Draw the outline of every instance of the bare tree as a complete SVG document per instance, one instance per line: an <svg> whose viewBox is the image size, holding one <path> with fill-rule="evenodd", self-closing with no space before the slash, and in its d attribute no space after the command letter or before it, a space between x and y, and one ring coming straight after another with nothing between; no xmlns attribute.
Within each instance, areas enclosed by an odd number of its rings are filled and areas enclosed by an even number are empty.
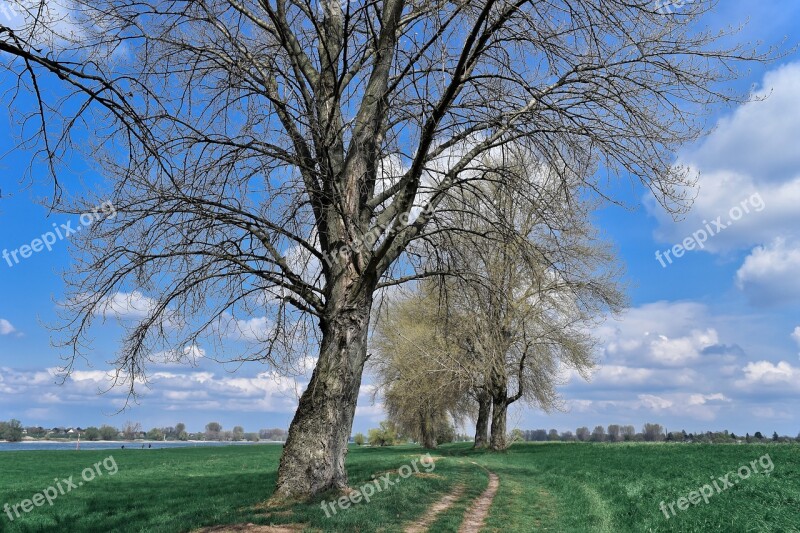
<svg viewBox="0 0 800 533"><path fill-rule="evenodd" d="M634 439L636 434L636 431L633 425L626 425L622 426L621 433L624 441L630 441Z"/></svg>
<svg viewBox="0 0 800 533"><path fill-rule="evenodd" d="M217 422L211 422L205 425L205 434L206 440L221 440L222 432L222 426Z"/></svg>
<svg viewBox="0 0 800 533"><path fill-rule="evenodd" d="M643 427L643 431L642 431L645 441L654 442L659 442L664 440L665 436L663 427L659 424L651 423L646 423Z"/></svg>
<svg viewBox="0 0 800 533"><path fill-rule="evenodd" d="M66 342L74 351L64 370L71 371L93 320L109 311L108 300L136 289L149 297L143 318L130 325L115 365L119 381L131 389L146 380L149 358L167 345L174 359L186 360L195 343L230 331L231 317L254 311L272 318L272 328L231 359L282 364L296 355L298 342L316 334L319 356L309 386L300 399L281 461L276 489L282 497L304 497L348 483L344 463L364 363L371 308L378 288L432 274L421 268L409 246L433 232L441 200L466 185L486 153L511 141L523 144L551 167L584 177L602 194L601 183L591 179L593 163L602 162L605 175L637 177L673 212L685 207L692 176L672 165L674 150L703 131L702 109L730 97L717 91L715 83L734 77L733 62L763 57L737 47L719 48L719 32L697 32L695 23L709 7L703 0L665 17L651 0L458 1L220 0L74 0L68 18L44 0L27 8L21 27L0 26L0 52L19 89L10 95L34 94L33 105L21 97L8 103L24 129L22 147L38 154L56 179L69 161L64 155L83 150L108 179L103 197L112 201L119 213L81 235L78 266L71 277ZM96 201L88 196L65 210L80 211Z"/></svg>
<svg viewBox="0 0 800 533"><path fill-rule="evenodd" d="M128 420L123 426L122 430L123 438L126 440L135 440L139 436L142 431L141 423L137 422L135 423Z"/></svg>
<svg viewBox="0 0 800 533"><path fill-rule="evenodd" d="M618 273L613 253L597 237L589 216L591 204L582 199L581 179L543 167L531 154L511 144L484 157L485 172L471 180L470 189L443 202L442 219L451 218L452 229L432 237L429 254L438 269L449 272L442 278L454 320L468 325L458 334L473 357L466 369L473 373L472 380L484 389L492 400L491 447L497 451L507 448L506 420L509 406L521 399L547 411L559 407L559 374L568 368L585 377L593 366L594 339L586 333L593 324L621 308L624 300L616 282Z"/></svg>

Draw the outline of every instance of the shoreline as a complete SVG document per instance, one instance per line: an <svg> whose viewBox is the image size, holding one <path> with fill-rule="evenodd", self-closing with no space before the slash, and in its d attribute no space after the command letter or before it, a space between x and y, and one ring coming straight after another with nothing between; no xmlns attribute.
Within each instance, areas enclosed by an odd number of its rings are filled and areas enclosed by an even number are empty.
<svg viewBox="0 0 800 533"><path fill-rule="evenodd" d="M117 444L121 445L126 444L205 444L211 443L226 444L284 444L284 441L272 441L268 440L254 441L215 441L193 440L180 441L144 440L117 440L113 441L103 440L92 441L84 440L57 440L51 439L43 440L25 440L13 442L4 440L0 440L0 445L5 444L19 445L34 444L78 444L79 441L81 445L86 444Z"/></svg>

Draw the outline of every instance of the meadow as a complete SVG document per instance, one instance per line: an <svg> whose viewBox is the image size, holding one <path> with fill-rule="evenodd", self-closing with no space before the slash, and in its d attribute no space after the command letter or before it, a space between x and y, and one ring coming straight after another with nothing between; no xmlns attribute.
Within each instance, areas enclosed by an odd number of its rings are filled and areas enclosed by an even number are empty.
<svg viewBox="0 0 800 533"><path fill-rule="evenodd" d="M352 487L357 488L389 474L392 485L375 492L370 499L326 515L321 503L338 497L330 493L305 504L265 504L274 484L281 447L271 446L145 450L7 452L0 454L0 505L19 503L72 476L76 487L11 521L5 511L0 516L0 531L19 532L69 531L174 532L194 531L226 524L286 525L288 531L394 532L404 530L417 521L426 519L425 528L434 532L457 532L471 505L488 486L490 471L499 477L499 485L481 531L500 532L565 531L696 532L800 531L800 447L792 445L724 445L543 443L514 445L507 453L497 454L471 450L467 444L448 445L433 453L435 463L402 479L397 470L418 460L424 451L417 447L351 448L347 463ZM721 490L682 511L674 504L674 515L667 519L659 503L670 504L715 481ZM760 470L743 480L730 475L728 487L719 479L747 464ZM431 519L430 507L450 493L452 504ZM95 479L77 486L85 468L95 469ZM116 473L110 476L108 456L113 456ZM769 474L763 473L768 462L774 467Z"/></svg>

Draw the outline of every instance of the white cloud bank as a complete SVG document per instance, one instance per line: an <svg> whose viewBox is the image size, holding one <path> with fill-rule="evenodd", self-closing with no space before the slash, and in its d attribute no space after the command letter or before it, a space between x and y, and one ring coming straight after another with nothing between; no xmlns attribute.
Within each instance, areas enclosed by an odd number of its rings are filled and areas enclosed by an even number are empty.
<svg viewBox="0 0 800 533"><path fill-rule="evenodd" d="M737 332L746 339L748 333L737 328L736 317L714 315L705 304L694 302L673 302L661 301L628 309L616 320L609 320L596 332L601 340L598 367L588 384L573 372L562 391L571 410L578 415L598 422L615 423L671 420L689 424L695 421L703 427L718 419L736 419L736 412L773 412L773 418L780 418L782 410L770 404L780 397L800 395L800 368L785 360L753 360L755 356L764 359L762 354L748 354L736 341ZM800 326L791 335L800 346Z"/></svg>
<svg viewBox="0 0 800 533"><path fill-rule="evenodd" d="M756 194L763 200L763 209L751 211L706 242L704 250L711 253L724 254L741 250L751 250L736 276L736 286L756 305L775 304L800 297L800 277L790 275L800 267L800 182L800 151L798 147L800 132L800 63L792 63L767 73L752 102L742 105L729 116L719 120L712 134L681 158L681 162L700 172L699 191L692 210L682 221L676 223L650 199L646 202L649 210L659 221L655 236L661 242L670 244L679 243L710 221L722 216L722 222L728 222L731 209Z"/></svg>

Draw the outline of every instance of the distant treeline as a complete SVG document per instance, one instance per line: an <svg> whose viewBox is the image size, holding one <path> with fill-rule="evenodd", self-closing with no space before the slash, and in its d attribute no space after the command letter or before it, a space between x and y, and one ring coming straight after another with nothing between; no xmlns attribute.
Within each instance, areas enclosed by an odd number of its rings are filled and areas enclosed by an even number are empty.
<svg viewBox="0 0 800 533"><path fill-rule="evenodd" d="M560 432L555 429L545 430L546 429L527 430L513 429L511 437L517 441L562 441L601 442L674 442L728 443L743 442L800 442L800 433L797 437L781 436L775 431L769 438L765 436L759 431L737 435L730 431L688 433L684 430L668 432L659 424L648 423L643 426L642 431L637 432L634 426L613 424L606 427L597 425L592 431L587 427L578 427L575 433L568 431Z"/></svg>
<svg viewBox="0 0 800 533"><path fill-rule="evenodd" d="M7 422L0 422L0 440L17 442L26 438L39 439L80 439L90 441L138 440L137 439L177 441L195 440L218 441L255 441L264 440L285 441L288 434L287 430L279 428L262 429L258 432L247 432L239 425L229 431L224 430L221 424L214 422L208 423L203 432L187 432L185 424L179 423L172 427L153 428L144 432L140 423L127 422L120 428L109 425L103 425L99 427L60 427L46 428L39 426L24 427L19 420L13 419Z"/></svg>

